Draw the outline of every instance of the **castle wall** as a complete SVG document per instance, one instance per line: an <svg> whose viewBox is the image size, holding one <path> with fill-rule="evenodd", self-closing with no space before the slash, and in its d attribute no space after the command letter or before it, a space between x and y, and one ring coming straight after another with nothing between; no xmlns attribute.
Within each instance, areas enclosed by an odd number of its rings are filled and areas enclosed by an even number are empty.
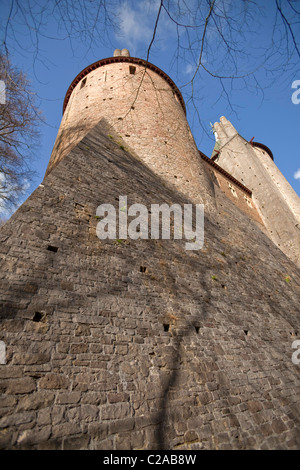
<svg viewBox="0 0 300 470"><path fill-rule="evenodd" d="M80 80L72 91L65 110L46 174L50 172L54 165L68 154L71 149L81 140L84 135L103 118L114 130L110 138L119 143L123 147L133 152L151 169L161 176L163 180L196 202L206 204L206 211L214 206L212 187L204 166L198 158L198 151L188 125L182 103L180 93L167 82L164 76L149 68L130 59L132 62L115 62L105 64L91 71Z"/></svg>
<svg viewBox="0 0 300 470"><path fill-rule="evenodd" d="M186 203L186 198L169 188L141 161L107 137L107 130L98 125L53 170L45 180L1 229L0 338L6 345L6 363L0 365L0 445L2 449L88 449L92 450L169 449L299 449L300 401L299 364L292 362L293 342L299 335L300 310L299 270L219 188L215 188L222 209L218 220L206 216L204 248L198 251L185 251L183 240L99 240L96 235L96 207L104 201L116 205L119 194L127 194L129 203Z"/></svg>
<svg viewBox="0 0 300 470"><path fill-rule="evenodd" d="M214 175L218 184L221 189L232 202L240 209L252 219L260 224L263 230L263 223L260 215L256 207L252 197L252 193L244 188L237 181L233 181L235 178L230 178L226 175L224 171L219 171L216 169L217 165L212 166L211 159L208 163L205 159L209 172Z"/></svg>
<svg viewBox="0 0 300 470"><path fill-rule="evenodd" d="M240 136L232 125L226 118L222 117L219 123L215 123L214 127L217 133L221 148L219 156L217 160L218 164L252 191L254 201L272 241L300 267L300 233L295 216L296 198L293 199L294 203L294 210L292 211L287 203L288 196L284 197L266 165L259 157L258 153L251 145ZM281 181L284 179L282 175ZM287 182L285 186L289 186Z"/></svg>

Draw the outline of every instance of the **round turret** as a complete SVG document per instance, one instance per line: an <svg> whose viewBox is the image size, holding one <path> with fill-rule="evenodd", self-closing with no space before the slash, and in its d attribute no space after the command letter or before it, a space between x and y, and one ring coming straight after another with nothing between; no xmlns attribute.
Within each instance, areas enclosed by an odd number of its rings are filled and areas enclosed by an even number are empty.
<svg viewBox="0 0 300 470"><path fill-rule="evenodd" d="M252 142L253 147L259 148L266 152L273 161L274 161L273 153L271 151L267 146L261 143L257 142Z"/></svg>
<svg viewBox="0 0 300 470"><path fill-rule="evenodd" d="M72 148L101 120L111 127L117 135L121 137L126 149L133 153L164 181L190 198L191 202L201 203L211 201L212 190L210 181L203 163L199 158L198 151L185 116L185 105L180 92L174 82L161 69L150 63L140 59L130 57L128 49L116 49L113 57L98 61L87 67L75 77L66 94L63 110L63 117L46 174L47 175L56 164L69 153Z"/></svg>

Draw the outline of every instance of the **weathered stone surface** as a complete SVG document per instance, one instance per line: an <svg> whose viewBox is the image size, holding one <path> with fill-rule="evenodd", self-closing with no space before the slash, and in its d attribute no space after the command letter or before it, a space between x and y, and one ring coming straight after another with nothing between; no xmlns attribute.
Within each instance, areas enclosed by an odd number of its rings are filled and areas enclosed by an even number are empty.
<svg viewBox="0 0 300 470"><path fill-rule="evenodd" d="M39 430L26 430L20 433L20 434L17 440L17 445L21 447L19 448L25 447L23 448L27 448L33 445L38 445L36 444L47 442L51 434L51 426L47 425L49 426L44 426Z"/></svg>
<svg viewBox="0 0 300 470"><path fill-rule="evenodd" d="M55 398L54 394L50 392L46 392L40 391L42 392L37 392L33 394L27 395L24 396L19 399L17 409L19 411L35 410L47 407L53 403Z"/></svg>
<svg viewBox="0 0 300 470"><path fill-rule="evenodd" d="M0 420L0 428L5 428L10 427L14 425L20 425L24 423L32 422L33 419L34 421L35 415L33 412L22 412L20 413L16 413L12 415L8 415L4 417Z"/></svg>
<svg viewBox="0 0 300 470"><path fill-rule="evenodd" d="M87 449L89 444L90 438L88 435L82 435L82 436L70 438L66 438L63 442L63 445L62 450L83 450Z"/></svg>
<svg viewBox="0 0 300 470"><path fill-rule="evenodd" d="M84 353L88 351L88 345L86 344L82 344L83 343L79 344L71 344L70 351L70 353L77 354Z"/></svg>
<svg viewBox="0 0 300 470"><path fill-rule="evenodd" d="M74 404L79 402L81 397L81 393L79 392L62 392L57 395L56 403L61 404Z"/></svg>
<svg viewBox="0 0 300 470"><path fill-rule="evenodd" d="M6 393L9 394L22 394L29 393L33 392L36 388L36 384L35 380L30 377L24 377L22 378L10 379L4 382L3 383L5 389L6 387Z"/></svg>
<svg viewBox="0 0 300 470"><path fill-rule="evenodd" d="M64 389L68 388L69 383L68 379L65 375L53 373L49 373L40 379L39 383L39 387L43 389Z"/></svg>
<svg viewBox="0 0 300 470"><path fill-rule="evenodd" d="M14 354L13 359L13 363L16 364L21 364L25 365L34 364L42 364L49 363L50 359L50 354L44 353L20 353L18 354Z"/></svg>
<svg viewBox="0 0 300 470"><path fill-rule="evenodd" d="M51 438L57 439L58 438L62 438L68 436L72 437L72 435L81 434L80 424L76 423L69 423L68 422L61 424L52 426L52 429Z"/></svg>

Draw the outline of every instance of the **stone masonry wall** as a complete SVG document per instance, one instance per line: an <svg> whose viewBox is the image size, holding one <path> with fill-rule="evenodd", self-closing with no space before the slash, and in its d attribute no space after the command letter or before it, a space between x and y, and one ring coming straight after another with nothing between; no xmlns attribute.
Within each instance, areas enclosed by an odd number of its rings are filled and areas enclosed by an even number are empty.
<svg viewBox="0 0 300 470"><path fill-rule="evenodd" d="M258 212L252 197L252 195L245 191L238 185L224 175L208 165L209 173L213 173L219 186L229 199L240 209L245 213L252 219L260 224L262 230L264 230L263 223L260 215Z"/></svg>
<svg viewBox="0 0 300 470"><path fill-rule="evenodd" d="M284 177L278 168L275 163L269 156L267 152L261 148L253 146L253 148L258 157L259 161L261 162L268 172L272 180L276 186L278 190L286 202L290 210L294 215L299 224L300 222L300 203L299 198L297 194Z"/></svg>
<svg viewBox="0 0 300 470"><path fill-rule="evenodd" d="M290 193L285 192L286 197L282 194L281 187L276 184L274 177L272 177L272 170L267 168L262 159L255 148L242 137L237 132L233 126L225 117L221 117L220 123L215 123L214 127L217 133L220 145L220 152L217 163L239 181L252 191L254 201L261 216L270 238L288 257L300 267L300 232L295 214L297 205L300 211L300 200L295 193L294 201L293 211L287 202L293 191L291 187ZM275 166L271 160L270 165ZM284 186L288 186L287 180ZM284 180L283 175L280 180Z"/></svg>
<svg viewBox="0 0 300 470"><path fill-rule="evenodd" d="M204 249L186 252L183 240L99 240L96 235L96 207L102 203L118 204L119 195L127 195L129 203L188 203L188 198L177 192L136 157L108 138L109 132L101 122L53 170L1 230L1 285L0 340L7 344L6 364L0 364L0 441L3 449L299 449L300 393L299 366L292 362L292 343L299 334L300 274L298 269L218 187L214 186L218 209L213 217L206 212Z"/></svg>

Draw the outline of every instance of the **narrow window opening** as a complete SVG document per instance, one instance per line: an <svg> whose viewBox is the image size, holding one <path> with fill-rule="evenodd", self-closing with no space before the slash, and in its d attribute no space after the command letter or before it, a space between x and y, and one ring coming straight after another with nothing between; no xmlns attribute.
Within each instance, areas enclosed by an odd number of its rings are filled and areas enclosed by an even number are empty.
<svg viewBox="0 0 300 470"><path fill-rule="evenodd" d="M136 67L135 66L131 66L130 64L129 69L129 73L133 75L133 73L134 75L136 71Z"/></svg>
<svg viewBox="0 0 300 470"><path fill-rule="evenodd" d="M81 83L80 89L81 89L85 86L87 79L88 78L84 78Z"/></svg>
<svg viewBox="0 0 300 470"><path fill-rule="evenodd" d="M244 330L245 335L247 336L248 334L248 330Z"/></svg>
<svg viewBox="0 0 300 470"><path fill-rule="evenodd" d="M164 332L168 332L169 330L169 324L163 324L164 330Z"/></svg>
<svg viewBox="0 0 300 470"><path fill-rule="evenodd" d="M200 326L195 326L196 333L199 334L200 328Z"/></svg>
<svg viewBox="0 0 300 470"><path fill-rule="evenodd" d="M144 273L147 272L147 267L143 266L140 266L140 272Z"/></svg>
<svg viewBox="0 0 300 470"><path fill-rule="evenodd" d="M56 252L58 251L58 247L52 246L53 245L48 245L47 250L53 252L57 253Z"/></svg>

